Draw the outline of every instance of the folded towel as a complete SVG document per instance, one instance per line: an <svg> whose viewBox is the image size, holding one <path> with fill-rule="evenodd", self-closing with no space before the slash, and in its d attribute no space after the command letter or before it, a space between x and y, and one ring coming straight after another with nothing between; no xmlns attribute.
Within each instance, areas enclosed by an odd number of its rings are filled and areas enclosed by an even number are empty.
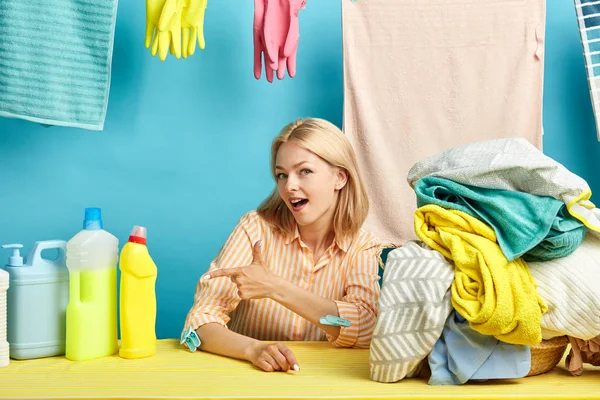
<svg viewBox="0 0 600 400"><path fill-rule="evenodd" d="M571 172L562 165L544 154L526 140L521 138L482 141L451 149L417 163L410 169L407 179L413 189L418 180L426 176L435 176L452 180L458 183L487 188L519 191L541 196L549 196L563 201L566 205L569 213L591 229L600 231L600 220L592 210L595 206L590 201L591 191L586 181Z"/></svg>
<svg viewBox="0 0 600 400"><path fill-rule="evenodd" d="M548 310L543 316L541 321L542 333L544 340L565 335L588 340L600 335L600 280L600 240L595 231L590 231L583 242L574 253L567 257L544 262L528 262L530 272L537 284L539 294L548 306Z"/></svg>
<svg viewBox="0 0 600 400"><path fill-rule="evenodd" d="M567 256L572 253L583 240L587 230L581 222L563 212L565 205L559 200L546 196L538 196L522 192L483 188L459 183L443 178L429 176L418 180L414 188L417 196L418 207L430 204L435 204L445 208L460 210L485 222L494 229L499 244L506 258L511 261L527 253L523 259L539 261Z"/></svg>
<svg viewBox="0 0 600 400"><path fill-rule="evenodd" d="M531 352L528 346L504 343L491 336L483 335L472 330L466 320L454 310L448 318L443 330L442 336L438 340L428 358L431 374L429 385L440 385L463 384L470 380L507 379L525 377L531 369Z"/></svg>
<svg viewBox="0 0 600 400"><path fill-rule="evenodd" d="M584 239L588 230L581 222L568 213L565 205L559 211L548 234L543 241L523 255L523 259L528 262L541 261L546 261L567 256L577 249Z"/></svg>
<svg viewBox="0 0 600 400"><path fill-rule="evenodd" d="M371 203L365 229L373 232L381 242L400 244L415 238L412 228L406 221L412 220L415 210L414 192L406 185L399 183L416 161L450 148L479 140L507 137L523 137L542 148L542 99L544 60L545 0L510 1L502 0L446 0L442 1L412 0L345 0L341 2L342 18L344 92L343 129L356 151L359 165Z"/></svg>
<svg viewBox="0 0 600 400"><path fill-rule="evenodd" d="M0 116L20 118L48 125L59 125L102 131L106 114L109 90L113 40L117 10L117 0L78 0L74 1L56 0L1 0L0 8Z"/></svg>
<svg viewBox="0 0 600 400"><path fill-rule="evenodd" d="M583 0L574 0L580 36L586 68L592 106L596 121L597 137L600 141L600 79L600 42L600 18L597 17L600 12L600 5L597 1Z"/></svg>
<svg viewBox="0 0 600 400"><path fill-rule="evenodd" d="M526 263L520 258L511 262L506 259L497 243L493 229L472 216L457 210L446 210L436 205L427 205L417 209L415 216L415 232L423 242L455 262L455 276L452 286L452 303L455 309L468 320L472 329L484 335L491 335L507 343L531 345L540 343L542 339L540 324L542 315L547 307L536 291L535 283L530 274Z"/></svg>
<svg viewBox="0 0 600 400"><path fill-rule="evenodd" d="M410 241L400 248L394 249L388 254L382 282L378 316L370 348L370 372L372 380L380 382L395 382L412 375L431 350L441 334L446 319L452 309L449 290L454 276L453 266L438 252L427 248L424 244Z"/></svg>

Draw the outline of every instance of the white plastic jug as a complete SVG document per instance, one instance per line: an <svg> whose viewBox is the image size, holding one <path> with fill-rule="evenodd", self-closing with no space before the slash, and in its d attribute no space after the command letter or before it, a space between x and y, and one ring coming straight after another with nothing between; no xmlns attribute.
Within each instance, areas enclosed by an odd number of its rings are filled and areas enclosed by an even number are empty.
<svg viewBox="0 0 600 400"><path fill-rule="evenodd" d="M5 271L0 269L0 368L5 367L9 365L9 345L7 341L7 312L6 293L9 286L9 274Z"/></svg>
<svg viewBox="0 0 600 400"><path fill-rule="evenodd" d="M52 240L48 241L37 241L30 250L25 261L19 253L22 244L8 244L1 247L9 249L13 252L3 270L9 273L10 287L7 292L7 337L10 348L10 358L22 360L63 355L65 351L65 314L68 301L68 271L65 264L65 248L66 242L61 240ZM53 260L42 258L42 251L50 249L58 249L58 256Z"/></svg>

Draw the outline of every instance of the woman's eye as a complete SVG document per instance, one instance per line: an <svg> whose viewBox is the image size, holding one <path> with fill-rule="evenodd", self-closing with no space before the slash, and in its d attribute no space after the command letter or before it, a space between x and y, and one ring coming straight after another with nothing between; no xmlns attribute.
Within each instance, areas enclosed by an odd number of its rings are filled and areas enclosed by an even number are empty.
<svg viewBox="0 0 600 400"><path fill-rule="evenodd" d="M288 176L287 175L283 173L280 173L276 175L277 179L284 179Z"/></svg>
<svg viewBox="0 0 600 400"><path fill-rule="evenodd" d="M307 175L311 173L311 172L313 172L308 169L302 169L301 172L302 175Z"/></svg>

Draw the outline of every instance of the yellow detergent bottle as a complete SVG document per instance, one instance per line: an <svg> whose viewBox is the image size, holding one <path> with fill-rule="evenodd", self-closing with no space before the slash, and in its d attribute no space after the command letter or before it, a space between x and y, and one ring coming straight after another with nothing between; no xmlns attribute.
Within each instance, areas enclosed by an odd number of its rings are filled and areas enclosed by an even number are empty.
<svg viewBox="0 0 600 400"><path fill-rule="evenodd" d="M117 307L117 287L116 272L118 257L118 239L102 228L101 210L97 208L86 208L85 212L84 229L67 242L66 263L69 270L69 301L66 312L66 358L73 361L83 361L111 355L118 352Z"/></svg>
<svg viewBox="0 0 600 400"><path fill-rule="evenodd" d="M156 335L155 331L156 317L156 303L155 284L157 276L157 268L149 254L146 244L146 227L134 226L128 241L122 249L119 263L121 272L120 289L120 314L121 346L118 354L124 358L131 359L148 357L156 354Z"/></svg>

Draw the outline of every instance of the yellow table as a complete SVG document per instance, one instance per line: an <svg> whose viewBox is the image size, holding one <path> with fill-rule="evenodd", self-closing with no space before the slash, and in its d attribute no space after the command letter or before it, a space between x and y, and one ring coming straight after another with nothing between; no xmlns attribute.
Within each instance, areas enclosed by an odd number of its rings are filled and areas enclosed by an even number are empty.
<svg viewBox="0 0 600 400"><path fill-rule="evenodd" d="M192 353L180 347L175 340L160 340L156 356L139 360L127 360L114 356L83 362L72 362L62 357L22 361L11 360L9 367L0 370L0 398L21 399L54 398L83 399L130 399L134 398L155 399L175 398L184 399L202 399L211 398L228 399L321 398L388 399L417 398L421 400L445 398L476 398L495 399L512 397L541 399L550 398L576 398L583 399L600 398L600 369L587 366L581 377L572 377L561 365L549 373L537 377L453 386L436 387L428 386L425 380L406 380L391 384L372 382L369 378L368 350L337 349L324 342L302 342L286 343L299 359L301 372L267 373L256 369L248 363L201 352Z"/></svg>

